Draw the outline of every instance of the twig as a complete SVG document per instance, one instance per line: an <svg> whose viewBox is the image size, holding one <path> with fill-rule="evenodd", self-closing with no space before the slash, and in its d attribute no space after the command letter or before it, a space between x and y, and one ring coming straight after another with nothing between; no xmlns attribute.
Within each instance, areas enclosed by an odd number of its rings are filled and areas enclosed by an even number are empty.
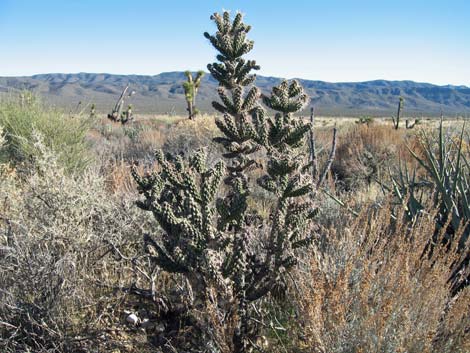
<svg viewBox="0 0 470 353"><path fill-rule="evenodd" d="M325 165L321 175L317 183L317 190L322 185L326 177L327 176L332 164L335 157L337 141L337 129L335 126L333 130L332 147L330 151L329 157Z"/></svg>
<svg viewBox="0 0 470 353"><path fill-rule="evenodd" d="M309 133L310 137L310 160L312 164L312 175L314 181L317 178L318 168L316 152L315 139L313 131L314 131L314 123L315 119L314 112L314 106L312 106L311 109L310 120L311 124L311 128Z"/></svg>

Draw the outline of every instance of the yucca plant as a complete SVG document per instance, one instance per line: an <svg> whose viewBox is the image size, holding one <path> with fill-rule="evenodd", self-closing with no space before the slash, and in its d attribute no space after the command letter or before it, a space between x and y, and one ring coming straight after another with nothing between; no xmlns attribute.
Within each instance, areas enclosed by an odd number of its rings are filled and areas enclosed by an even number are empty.
<svg viewBox="0 0 470 353"><path fill-rule="evenodd" d="M214 140L223 145L225 162L219 161L213 166L208 165L205 153L201 151L186 160L181 157L165 156L160 151L155 154L161 170L141 177L134 168L133 175L144 198L138 205L143 209L152 212L163 231L160 239L148 235L145 240L147 250L155 264L169 272L182 274L189 284L191 303L184 312L185 317L191 317L192 326L200 337L184 340L188 351L230 352L247 352L258 346L256 342L260 332L257 318L260 302L270 294L282 295L288 273L297 263L299 250L309 245L315 237L312 220L316 213L312 192L315 188L311 176L311 167L305 147L312 124L292 115L304 107L309 99L297 81L282 81L279 86L273 88L270 96L263 96L254 84L255 76L251 71L260 69L256 62L242 57L253 49L253 41L245 38L251 27L245 24L240 12L232 19L228 12L211 16L217 27L215 35L203 34L218 51L217 62L208 65L208 69L219 84L219 101L213 103L214 108L224 115L215 121L223 135ZM249 205L252 192L260 187L270 195L271 211L267 217L261 217ZM275 117L267 117L261 103L275 111ZM256 183L252 182L254 169L261 173ZM265 154L265 160L261 162L254 157L256 153Z"/></svg>
<svg viewBox="0 0 470 353"><path fill-rule="evenodd" d="M420 167L424 169L425 175L419 178L416 175L416 171L410 172L405 165L400 166L397 174L392 175L393 191L405 208L408 220L413 221L418 217L420 213L426 210L426 206L430 200L433 208L437 210L436 219L436 232L433 240L436 241L436 235L443 232L445 236L445 241L450 243L457 242L460 249L469 249L465 246L468 241L470 230L470 157L468 143L465 139L465 124L459 134L444 131L442 117L436 134L429 134L422 130L419 142L419 153L409 147L409 151ZM455 283L454 290L459 288L468 275L461 273L460 278L454 278ZM466 254L463 262L455 265L459 272L470 259L470 254ZM460 235L458 239L455 239L456 233Z"/></svg>

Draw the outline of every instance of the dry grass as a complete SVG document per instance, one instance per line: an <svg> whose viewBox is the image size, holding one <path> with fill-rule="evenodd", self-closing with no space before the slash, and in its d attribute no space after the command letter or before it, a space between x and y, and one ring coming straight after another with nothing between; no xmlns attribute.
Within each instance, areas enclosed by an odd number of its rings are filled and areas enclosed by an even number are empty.
<svg viewBox="0 0 470 353"><path fill-rule="evenodd" d="M340 230L332 229L322 242L316 246L307 266L307 272L299 275L300 294L297 303L302 309L305 328L305 347L308 352L334 353L339 352L468 352L470 348L470 319L469 314L470 292L468 287L455 298L450 298L449 279L454 260L460 256L455 249L448 251L445 247L435 247L432 255L427 248L430 235L434 233L435 225L432 215L423 216L411 229L407 223L393 224L389 208L373 212L365 210L348 229Z"/></svg>
<svg viewBox="0 0 470 353"><path fill-rule="evenodd" d="M409 132L403 129L396 130L384 124L373 124L369 125L361 124L349 128L342 132L338 139L337 157L332 166L332 171L340 184L346 190L356 190L372 184L376 178L381 178L387 175L389 167L396 166L400 160L403 163L412 163L411 157L406 147L408 145L413 145L414 132Z"/></svg>

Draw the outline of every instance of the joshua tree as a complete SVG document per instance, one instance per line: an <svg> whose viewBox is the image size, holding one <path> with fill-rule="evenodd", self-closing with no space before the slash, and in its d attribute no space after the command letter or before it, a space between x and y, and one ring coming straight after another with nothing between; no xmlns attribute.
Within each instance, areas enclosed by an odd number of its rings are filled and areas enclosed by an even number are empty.
<svg viewBox="0 0 470 353"><path fill-rule="evenodd" d="M187 81L183 83L183 86L185 94L185 98L187 103L187 107L188 115L189 119L193 119L198 113L198 111L195 106L195 102L198 90L202 79L205 74L204 71L198 71L194 80L191 71L186 71L185 74L187 78Z"/></svg>
<svg viewBox="0 0 470 353"><path fill-rule="evenodd" d="M251 27L245 24L239 12L232 21L228 12L211 16L218 29L215 35L203 34L218 51L217 62L208 65L209 71L219 83L218 93L221 101L213 102L213 107L224 116L215 122L223 135L214 140L223 145L225 161L220 161L212 166L207 165L205 152L200 151L187 160L157 152L155 157L161 168L144 176L139 175L133 168L133 175L144 198L137 204L143 209L152 212L164 232L158 240L148 234L145 239L146 248L153 262L168 272L182 274L188 282L191 302L184 314L185 318L190 317L200 336L193 351L228 352L247 352L254 347L259 330L254 319L260 299L271 293L281 295L287 279L287 273L296 265L298 250L312 243L315 234L312 220L316 213L314 199L309 196L316 187L312 183L309 160L304 148L312 125L302 119L292 117L309 101L298 81L282 81L279 86L273 88L270 96L262 96L258 88L254 86L255 76L251 71L260 69L255 61L242 58L253 48L253 41L245 38ZM263 219L248 203L254 188L261 188L271 194L271 214ZM267 117L261 103L275 111L275 117ZM252 183L253 169L261 169L261 177ZM257 162L254 152L265 155L264 162Z"/></svg>
<svg viewBox="0 0 470 353"><path fill-rule="evenodd" d="M402 112L404 105L404 98L400 96L398 106L396 118L392 116L393 125L396 130L399 128L399 124ZM405 125L406 129L411 129L415 127L420 121L419 119L415 119L415 120L412 124L407 118L405 121Z"/></svg>
<svg viewBox="0 0 470 353"><path fill-rule="evenodd" d="M397 113L396 117L392 116L393 125L396 130L399 128L399 124L402 110L404 105L404 99L403 97L399 97L398 107L397 109Z"/></svg>
<svg viewBox="0 0 470 353"><path fill-rule="evenodd" d="M124 124L132 120L133 120L132 107L133 106L129 105L127 111L123 111L124 104L126 98L130 98L131 96L135 94L135 91L131 91L128 95L127 93L129 89L129 85L127 85L122 92L111 114L108 114L108 119L109 119L115 122L120 122Z"/></svg>

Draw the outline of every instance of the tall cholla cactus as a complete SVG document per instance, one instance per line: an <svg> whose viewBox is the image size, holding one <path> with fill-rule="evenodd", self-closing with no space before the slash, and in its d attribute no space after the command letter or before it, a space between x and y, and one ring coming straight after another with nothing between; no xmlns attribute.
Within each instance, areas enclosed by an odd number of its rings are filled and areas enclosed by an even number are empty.
<svg viewBox="0 0 470 353"><path fill-rule="evenodd" d="M284 287L287 272L297 263L296 250L306 246L313 240L312 218L317 214L309 195L313 189L308 156L304 153L307 136L311 129L311 124L291 115L304 107L308 99L299 83L284 81L273 89L271 96L262 96L257 87L246 88L256 80L251 71L260 68L254 61L247 61L242 57L252 49L253 42L245 39L250 27L244 24L239 12L232 21L228 12L211 16L219 29L215 35L204 34L219 52L217 63L208 65L208 69L219 84L220 102L213 102L213 106L224 115L215 122L224 136L214 139L225 147L227 163L219 162L212 167L207 166L204 152L199 152L186 161L179 157L165 157L160 151L155 154L161 170L140 177L134 168L133 174L144 200L138 203L141 208L152 212L164 232L159 241L148 235L145 240L147 250L156 264L169 272L180 273L187 278L194 296L194 305L198 313L210 312L208 305L216 306L220 322L214 322L213 315L199 322L200 331L210 335L200 339L212 341L219 351L249 352L255 343L258 332L255 320L251 320L259 299ZM264 219L254 217L255 211L248 207L248 199L253 188L261 187L272 194L271 214ZM249 177L255 168L262 168L262 175L254 185ZM252 154L258 151L266 155L266 163L257 163ZM273 118L266 117L261 102L277 112ZM215 327L226 327L222 338ZM227 185L224 189L220 187L222 181Z"/></svg>
<svg viewBox="0 0 470 353"><path fill-rule="evenodd" d="M184 93L185 91L185 97L187 104L188 118L192 119L199 113L195 106L195 102L198 90L200 86L201 81L205 74L204 71L198 71L194 80L191 71L186 71L185 76L187 77L187 81L183 83Z"/></svg>

